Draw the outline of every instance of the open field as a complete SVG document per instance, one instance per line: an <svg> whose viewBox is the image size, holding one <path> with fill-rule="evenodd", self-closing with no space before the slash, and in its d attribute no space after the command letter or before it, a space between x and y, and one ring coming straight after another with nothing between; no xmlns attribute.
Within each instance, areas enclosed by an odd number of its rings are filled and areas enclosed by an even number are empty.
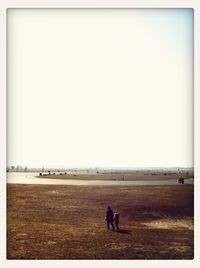
<svg viewBox="0 0 200 268"><path fill-rule="evenodd" d="M153 186L116 186L112 187L98 186L24 185L7 185L8 201L8 244L7 255L8 259L193 259L193 185ZM120 230L115 232L107 230L104 220L106 208L109 205L120 214Z"/></svg>
<svg viewBox="0 0 200 268"><path fill-rule="evenodd" d="M81 174L76 175L66 174L68 175L62 174L64 175L60 175L56 174L58 175L50 175L42 176L42 178L64 179L73 180L71 179L82 180L128 180L129 181L134 180L160 180L177 179L177 181L179 177L176 175L169 176L159 175L158 176L152 175L119 175L115 175L93 174L89 174L85 175ZM41 176L36 176L39 178L41 178Z"/></svg>
<svg viewBox="0 0 200 268"><path fill-rule="evenodd" d="M153 180L172 180L176 179L177 180L182 176L186 179L193 177L193 171L187 172L181 172L181 175L177 172L173 171L157 171L159 170L151 171L146 170L142 171L141 170L139 171L114 172L98 173L90 173L85 172L81 174L82 173L72 173L62 172L53 174L53 172L52 171L50 175L47 173L43 173L42 176L36 176L39 178L49 178L58 179L75 180L73 179L80 180L125 180L129 181L138 180L144 180L148 181Z"/></svg>

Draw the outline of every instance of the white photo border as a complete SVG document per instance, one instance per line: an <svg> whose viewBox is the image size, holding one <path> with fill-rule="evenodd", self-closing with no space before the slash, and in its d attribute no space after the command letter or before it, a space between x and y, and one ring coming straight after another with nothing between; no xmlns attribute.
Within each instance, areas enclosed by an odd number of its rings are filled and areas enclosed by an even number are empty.
<svg viewBox="0 0 200 268"><path fill-rule="evenodd" d="M183 268L186 267L199 267L200 263L200 198L198 194L198 189L200 189L200 182L198 176L200 173L200 124L199 120L200 110L200 27L200 0L124 0L109 0L105 1L99 0L40 0L1 0L0 5L0 64L0 120L1 124L0 131L0 204L0 228L1 232L0 245L0 261L1 267L33 267L44 266L55 267L56 265L60 267L85 267L89 268L95 266L97 268L111 265L116 268L123 265L127 267L143 267L151 265L156 268L161 266L166 267L170 265ZM96 260L53 260L49 261L45 260L7 260L6 255L6 242L7 238L6 227L6 134L6 100L7 70L6 53L7 49L6 34L6 14L8 8L193 8L194 10L194 176L195 180L194 187L195 212L194 223L194 260L154 260L150 261L144 260Z"/></svg>

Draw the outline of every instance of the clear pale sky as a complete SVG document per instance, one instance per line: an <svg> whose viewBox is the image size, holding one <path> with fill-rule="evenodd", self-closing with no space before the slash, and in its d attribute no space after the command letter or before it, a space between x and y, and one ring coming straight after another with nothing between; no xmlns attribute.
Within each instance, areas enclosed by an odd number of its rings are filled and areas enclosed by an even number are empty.
<svg viewBox="0 0 200 268"><path fill-rule="evenodd" d="M26 165L30 167L163 167L180 166L184 167L193 166L193 9L164 9L82 10L44 10L10 9L8 13L8 139L8 165Z"/></svg>

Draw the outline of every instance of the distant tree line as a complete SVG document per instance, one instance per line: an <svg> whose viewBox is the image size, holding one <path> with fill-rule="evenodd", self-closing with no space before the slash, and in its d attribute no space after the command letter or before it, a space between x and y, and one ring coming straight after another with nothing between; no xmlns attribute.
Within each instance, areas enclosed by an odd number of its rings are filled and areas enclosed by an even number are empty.
<svg viewBox="0 0 200 268"><path fill-rule="evenodd" d="M7 168L7 172L27 172L28 171L28 167L27 166L15 165L17 166L11 165L13 166L8 166Z"/></svg>

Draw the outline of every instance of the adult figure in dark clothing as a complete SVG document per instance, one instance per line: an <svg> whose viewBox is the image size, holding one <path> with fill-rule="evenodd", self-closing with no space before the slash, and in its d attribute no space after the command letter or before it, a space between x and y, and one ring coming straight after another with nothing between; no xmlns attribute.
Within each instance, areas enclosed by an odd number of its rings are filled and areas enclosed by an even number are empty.
<svg viewBox="0 0 200 268"><path fill-rule="evenodd" d="M114 230L114 223L113 225L114 218L114 214L112 209L108 206L105 219L107 222L107 227L109 231L110 227L109 229L110 225L109 227L110 224L112 226L112 230Z"/></svg>

